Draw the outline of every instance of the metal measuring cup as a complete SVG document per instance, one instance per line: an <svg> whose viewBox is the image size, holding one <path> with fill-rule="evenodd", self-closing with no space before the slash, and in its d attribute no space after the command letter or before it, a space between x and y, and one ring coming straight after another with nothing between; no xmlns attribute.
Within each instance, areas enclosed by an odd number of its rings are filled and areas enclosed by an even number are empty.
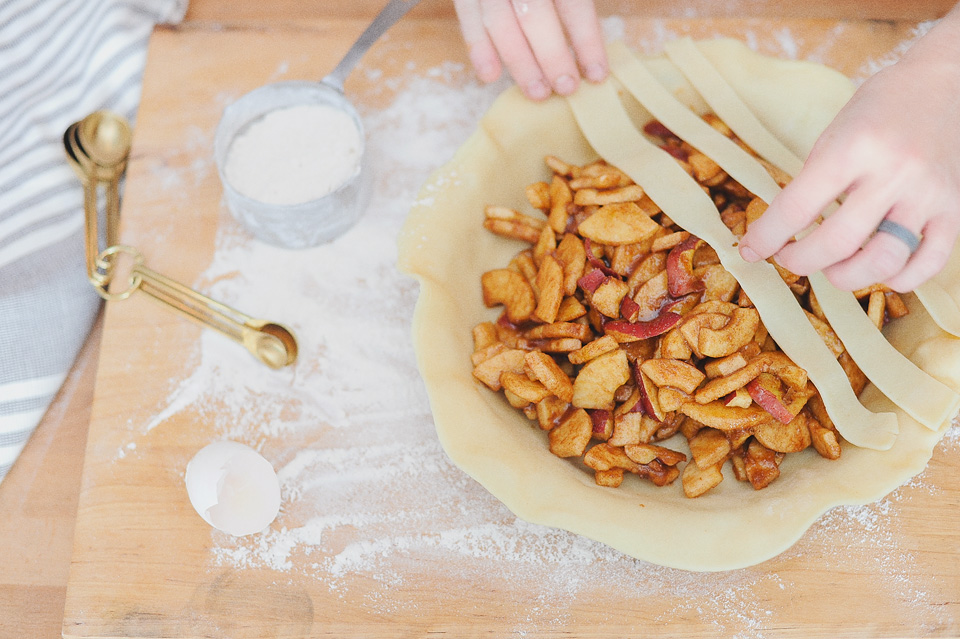
<svg viewBox="0 0 960 639"><path fill-rule="evenodd" d="M363 146L364 129L360 116L344 94L344 82L359 60L383 33L417 4L420 0L391 0L375 18L333 70L318 82L290 81L267 84L244 95L225 109L216 131L214 142L214 154L227 205L232 214L258 238L268 243L287 248L302 248L314 246L334 239L349 229L358 219L369 198L370 177L363 147L360 151L360 161L353 175L330 193L319 198L298 204L273 204L259 201L246 195L231 184L224 170L234 140L259 119L276 110L301 105L326 105L347 114L356 126Z"/></svg>

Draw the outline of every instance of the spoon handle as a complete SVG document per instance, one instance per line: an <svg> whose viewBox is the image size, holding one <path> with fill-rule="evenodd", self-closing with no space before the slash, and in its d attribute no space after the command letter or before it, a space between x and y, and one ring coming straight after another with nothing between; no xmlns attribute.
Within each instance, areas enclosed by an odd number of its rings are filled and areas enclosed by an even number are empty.
<svg viewBox="0 0 960 639"><path fill-rule="evenodd" d="M109 282L96 289L107 301L127 298L139 289L156 300L178 311L201 325L211 328L240 343L258 359L272 368L278 368L294 363L297 355L296 339L288 329L278 324L256 319L220 302L212 299L184 285L145 266L142 254L135 248L123 245L113 245L98 255L98 265L112 273L115 269L115 261L119 254L126 254L133 262L127 277L126 287L117 293L109 290Z"/></svg>
<svg viewBox="0 0 960 639"><path fill-rule="evenodd" d="M132 275L140 278L139 289L161 302L184 314L201 325L212 328L244 346L252 355L271 368L278 369L293 363L297 356L297 346L295 337L287 328L275 323L255 319L235 309L203 295L198 292L147 267L140 263L133 267Z"/></svg>
<svg viewBox="0 0 960 639"><path fill-rule="evenodd" d="M88 278L92 281L96 281L100 276L97 267L97 257L99 250L98 200L96 187L96 183L84 179L83 184L85 216L84 220L85 246L85 256Z"/></svg>
<svg viewBox="0 0 960 639"><path fill-rule="evenodd" d="M419 0L391 0L381 11L348 51L332 72L320 81L343 93L345 80L359 60L374 43L394 24L399 20L411 9L418 4Z"/></svg>

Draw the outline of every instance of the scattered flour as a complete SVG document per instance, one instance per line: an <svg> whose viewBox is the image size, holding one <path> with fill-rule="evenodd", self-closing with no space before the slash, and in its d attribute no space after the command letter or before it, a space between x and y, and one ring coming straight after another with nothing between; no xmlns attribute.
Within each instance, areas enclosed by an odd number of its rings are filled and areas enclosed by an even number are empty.
<svg viewBox="0 0 960 639"><path fill-rule="evenodd" d="M873 75L877 72L897 62L915 42L928 33L932 27L936 25L937 21L933 20L920 23L913 31L910 37L901 42L891 51L885 55L875 59L870 59L864 63L853 80L861 82Z"/></svg>
<svg viewBox="0 0 960 639"><path fill-rule="evenodd" d="M560 630L581 606L599 614L596 602L613 593L617 601L637 601L656 596L658 613L640 620L630 634L641 634L645 622L664 627L681 619L698 623L716 636L762 637L777 626L781 614L773 605L795 586L790 572L759 568L712 574L697 574L649 565L577 535L522 522L447 459L434 433L428 400L417 371L409 334L418 285L396 270L396 237L421 184L460 147L504 85L480 87L460 65L444 65L392 81L393 100L385 108L364 113L377 183L369 208L354 228L328 245L289 252L253 241L223 211L214 259L197 285L218 300L292 326L301 343L297 366L270 373L229 340L209 331L203 332L192 371L172 388L166 404L145 430L159 428L180 412L216 420L216 435L252 444L275 464L281 484L283 504L279 519L263 534L237 539L212 530L210 569L267 569L324 584L334 598L357 600L376 614L416 614L416 603L401 592L439 579L516 597L513 635ZM803 542L783 555L784 566L812 545L843 550L822 560L825 572L862 572L880 580L879 593L894 602L911 601L925 624L943 624L911 570L916 564L898 526L899 492L927 489L921 477L877 505L833 509L815 524ZM960 449L960 428L953 426L941 445L954 454ZM608 34L623 31L623 22L612 18L603 23ZM789 55L792 42L780 36L780 45Z"/></svg>

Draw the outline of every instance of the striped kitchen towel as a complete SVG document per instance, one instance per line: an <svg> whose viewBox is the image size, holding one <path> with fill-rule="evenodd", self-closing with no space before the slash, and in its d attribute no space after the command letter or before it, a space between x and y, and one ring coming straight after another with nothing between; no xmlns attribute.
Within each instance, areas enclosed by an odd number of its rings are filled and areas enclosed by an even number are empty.
<svg viewBox="0 0 960 639"><path fill-rule="evenodd" d="M0 0L0 481L6 475L63 382L89 332L99 308L99 299L85 277L82 187L63 157L62 132L73 122L98 109L111 109L133 121L137 110L149 36L157 23L179 23L185 13L188 0Z"/></svg>

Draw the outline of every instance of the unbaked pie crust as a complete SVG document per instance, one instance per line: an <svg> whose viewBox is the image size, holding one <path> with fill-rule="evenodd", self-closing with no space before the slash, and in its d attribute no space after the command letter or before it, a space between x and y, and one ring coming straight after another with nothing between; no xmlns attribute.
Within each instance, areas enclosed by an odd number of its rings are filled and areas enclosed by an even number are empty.
<svg viewBox="0 0 960 639"><path fill-rule="evenodd" d="M849 319L847 347L860 352L858 362L904 410L870 384L857 402L833 357L822 356L822 345L771 266L743 262L710 200L663 153L645 141L637 127L655 116L765 200L779 189L749 156L730 152L689 114L715 111L748 144L788 173L795 173L817 137L854 92L849 80L822 65L764 57L731 39L671 42L662 57L638 59L618 43L610 47L613 76L603 85L585 85L575 96L532 103L513 87L497 99L468 141L424 186L399 239L400 267L421 282L412 330L419 366L428 391L438 436L452 460L523 519L587 536L632 556L666 566L703 571L727 570L756 564L789 548L824 511L836 505L869 503L881 498L923 470L956 412L960 385L960 341L938 326L923 305L927 305L947 329L960 324L960 260L955 259L920 295L905 296L912 313L885 328L884 335L899 353L892 353L876 332L863 331L861 318ZM840 461L825 460L811 449L785 457L780 478L761 491L730 478L699 499L687 499L677 484L661 488L630 475L618 489L598 487L589 468L550 454L545 435L503 399L472 378L472 326L498 315L481 303L480 274L505 265L519 248L517 242L493 236L482 229L484 206L496 203L534 214L524 196L525 185L549 176L542 159L548 154L582 165L600 156L630 174L673 219L714 246L724 264L741 282L782 349L810 373L847 442ZM835 293L834 308L850 308L849 294ZM834 296L824 288L818 299Z"/></svg>

